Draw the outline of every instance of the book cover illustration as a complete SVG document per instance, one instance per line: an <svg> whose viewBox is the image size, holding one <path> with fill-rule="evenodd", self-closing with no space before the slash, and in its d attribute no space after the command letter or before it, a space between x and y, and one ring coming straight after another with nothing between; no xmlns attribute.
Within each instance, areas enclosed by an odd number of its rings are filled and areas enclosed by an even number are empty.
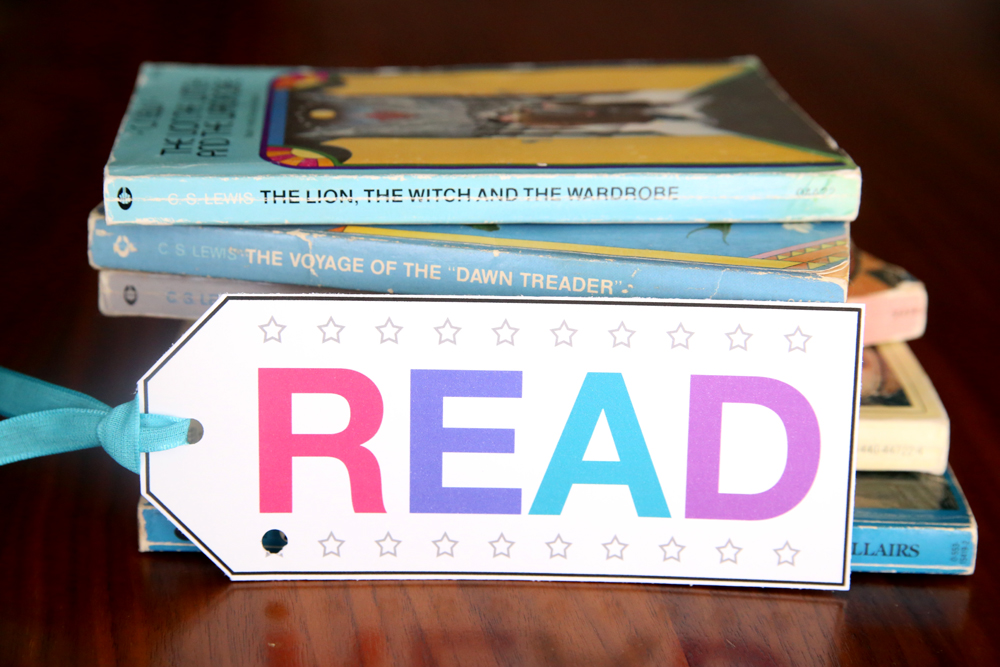
<svg viewBox="0 0 1000 667"><path fill-rule="evenodd" d="M950 423L944 407L930 380L905 342L865 347L863 361L861 405L858 438L858 469L908 471L942 474L946 470L950 436Z"/></svg>
<svg viewBox="0 0 1000 667"><path fill-rule="evenodd" d="M785 100L754 59L722 63L512 67L499 69L359 72L313 69L277 76L271 84L266 129L260 154L273 163L296 169L334 169L342 166L379 168L440 166L557 168L599 166L851 166L846 154Z"/></svg>
<svg viewBox="0 0 1000 667"><path fill-rule="evenodd" d="M712 62L557 65L521 65L493 68L404 69L367 70L144 64L106 169L104 197L110 223L314 224L319 222L377 224L514 222L549 223L854 220L860 194L860 171L843 150L788 100L754 57Z"/></svg>
<svg viewBox="0 0 1000 667"><path fill-rule="evenodd" d="M843 279L843 271L848 268L848 235L846 226L835 224L789 223L782 225L759 225L735 228L732 223L711 223L702 225L591 225L578 227L565 225L535 225L387 226L369 227L353 225L330 228L330 232L443 245L458 244L547 252L570 253L609 258L614 257L716 264L786 270L804 270Z"/></svg>

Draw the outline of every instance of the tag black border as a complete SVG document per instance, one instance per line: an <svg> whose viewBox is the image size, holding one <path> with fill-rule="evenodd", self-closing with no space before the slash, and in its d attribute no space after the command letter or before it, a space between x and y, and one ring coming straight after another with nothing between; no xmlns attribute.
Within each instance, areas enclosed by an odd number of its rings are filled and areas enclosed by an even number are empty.
<svg viewBox="0 0 1000 667"><path fill-rule="evenodd" d="M144 475L141 493L148 498L206 554L232 579L236 577L274 577L291 580L335 580L370 579L401 580L423 576L449 580L476 580L467 577L476 577L485 580L503 580L513 577L524 580L573 581L598 581L621 580L625 583L701 583L721 585L762 585L784 588L816 587L831 590L844 589L849 579L851 561L850 524L850 511L855 485L854 474L849 481L846 500L844 529L845 541L844 565L840 582L785 581L752 579L729 579L644 575L530 573L415 571L398 572L368 571L235 571L195 535L150 489L149 455L143 455ZM826 310L855 313L857 317L856 336L856 354L851 424L851 442L855 442L859 385L858 376L863 348L863 308L857 305L795 304L727 301L723 302L597 298L593 299L513 298L498 298L373 295L227 295L220 296L216 303L150 370L141 380L143 391L143 413L148 413L148 383L197 332L229 301L365 301L454 303L458 302L562 304L581 305L605 304L656 307L695 307L779 310ZM849 456L849 468L854 469L854 446Z"/></svg>

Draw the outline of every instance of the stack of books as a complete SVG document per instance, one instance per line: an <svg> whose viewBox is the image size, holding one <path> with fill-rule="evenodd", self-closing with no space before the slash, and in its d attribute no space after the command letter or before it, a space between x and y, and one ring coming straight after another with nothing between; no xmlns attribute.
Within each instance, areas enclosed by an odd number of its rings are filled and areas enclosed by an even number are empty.
<svg viewBox="0 0 1000 667"><path fill-rule="evenodd" d="M961 489L948 464L950 432L949 418L933 384L906 343L923 335L926 326L928 297L924 284L903 269L854 248L848 301L866 304L865 342L857 452L858 467L852 561L853 571L910 572L970 574L974 571L978 536L977 525Z"/></svg>
<svg viewBox="0 0 1000 667"><path fill-rule="evenodd" d="M947 473L948 421L933 388L903 341L921 335L926 317L926 290L905 272L858 251L851 262L850 224L858 213L861 174L848 155L789 100L754 57L704 63L644 63L415 70L349 70L144 64L106 170L103 202L89 217L89 256L99 275L100 308L105 314L195 319L223 293L274 293L332 291L503 296L640 297L834 302L861 301L868 303L863 402L858 461L859 473L854 569L968 572L974 564L975 525L953 476ZM159 531L154 509L140 505L144 549L183 547L172 531Z"/></svg>

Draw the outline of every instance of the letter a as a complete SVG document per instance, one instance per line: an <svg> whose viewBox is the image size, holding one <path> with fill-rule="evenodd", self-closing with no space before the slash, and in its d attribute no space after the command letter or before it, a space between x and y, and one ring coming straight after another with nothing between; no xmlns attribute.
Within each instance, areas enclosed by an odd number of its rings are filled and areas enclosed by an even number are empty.
<svg viewBox="0 0 1000 667"><path fill-rule="evenodd" d="M693 375L691 379L687 481L685 514L686 518L745 520L762 520L779 516L793 509L810 490L818 470L820 455L820 433L817 418L808 400L792 386L772 378L731 376L704 376ZM746 403L764 406L776 413L783 423L787 434L787 453L785 469L777 483L767 491L755 494L732 494L719 492L721 448L722 408L724 403Z"/></svg>
<svg viewBox="0 0 1000 667"><path fill-rule="evenodd" d="M378 432L383 416L383 401L376 385L363 374L348 369L278 369L260 368L258 372L260 513L292 512L292 457L333 457L343 462L348 470L354 512L359 513L384 513L380 469L374 454L362 446ZM350 421L342 432L334 434L292 434L292 393L317 393L338 394L346 399L350 408Z"/></svg>
<svg viewBox="0 0 1000 667"><path fill-rule="evenodd" d="M529 514L552 515L561 513L573 484L628 485L638 515L644 517L670 517L669 510L644 439L622 375L617 373L588 373L578 395L531 507ZM618 462L596 461L583 461L584 456L602 411L606 417L619 458Z"/></svg>

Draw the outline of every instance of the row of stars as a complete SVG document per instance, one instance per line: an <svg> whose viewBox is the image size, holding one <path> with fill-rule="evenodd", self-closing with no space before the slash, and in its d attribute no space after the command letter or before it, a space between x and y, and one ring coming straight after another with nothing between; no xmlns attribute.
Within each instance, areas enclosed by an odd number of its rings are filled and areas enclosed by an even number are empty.
<svg viewBox="0 0 1000 667"><path fill-rule="evenodd" d="M573 543L566 541L558 533L553 540L545 543L550 551L550 559L557 558L569 559L568 551ZM682 553L688 546L677 543L672 536L667 543L659 545L663 553L663 562L673 560L680 562ZM726 544L716 547L720 555L720 564L728 562L738 564L738 556L744 549L733 544L732 539L727 539ZM460 542L450 538L446 531L440 539L430 541L437 549L436 557L455 556L454 549ZM624 552L629 545L623 542L615 535L610 541L602 544L606 551L606 560L616 559L625 560ZM318 541L323 548L323 557L332 555L340 557L340 551L346 540L338 539L331 530L327 537ZM497 539L488 542L493 549L493 557L511 557L511 549L516 543L506 538L502 532ZM397 556L397 550L403 541L394 539L388 531L383 539L375 541L380 551L379 556ZM787 540L784 545L773 550L778 558L777 565L787 564L795 566L795 559L800 550L794 549Z"/></svg>
<svg viewBox="0 0 1000 667"><path fill-rule="evenodd" d="M755 334L746 332L739 323L735 330L725 334L729 340L729 350L748 350L748 342ZM496 345L515 345L515 336L521 329L511 326L506 318L502 324L491 329L497 337ZM447 317L443 324L433 328L439 335L438 344L458 344L457 335L463 328L453 325ZM332 315L325 324L316 325L322 334L322 342L340 342L340 334L347 326L337 324ZM398 338L404 327L395 325L389 316L384 325L374 327L380 333L380 343L400 343ZM573 337L579 330L571 328L564 319L559 327L549 329L555 338L554 345L573 346ZM696 332L686 330L682 322L675 329L667 332L671 339L671 349L678 347L689 349L690 340ZM279 324L272 315L268 322L257 326L264 332L264 343L271 341L281 342L282 331L288 326ZM608 330L613 338L613 347L621 346L628 347L636 330L630 330L622 320L617 328ZM789 353L798 350L806 353L806 345L812 336L805 334L798 325L793 333L783 335L789 342Z"/></svg>

